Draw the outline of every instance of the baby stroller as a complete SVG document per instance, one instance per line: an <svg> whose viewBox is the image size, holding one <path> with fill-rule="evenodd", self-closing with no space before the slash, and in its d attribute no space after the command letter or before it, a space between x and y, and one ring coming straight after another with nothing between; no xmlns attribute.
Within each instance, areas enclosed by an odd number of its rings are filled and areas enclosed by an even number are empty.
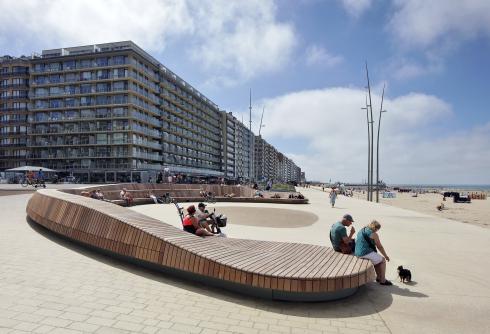
<svg viewBox="0 0 490 334"><path fill-rule="evenodd" d="M214 234L215 233L220 234L222 233L221 230L222 227L226 227L227 221L227 217L223 214L216 215L215 213L215 209L213 209L213 212L210 217L211 218L214 220L214 224L212 224L211 228ZM205 212L208 213L210 213L206 210ZM216 229L216 232L213 231Z"/></svg>

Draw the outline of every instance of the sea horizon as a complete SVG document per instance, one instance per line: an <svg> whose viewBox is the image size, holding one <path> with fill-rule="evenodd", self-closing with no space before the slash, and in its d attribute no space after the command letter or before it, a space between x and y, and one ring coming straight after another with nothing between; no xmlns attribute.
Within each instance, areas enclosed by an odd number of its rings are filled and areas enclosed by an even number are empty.
<svg viewBox="0 0 490 334"><path fill-rule="evenodd" d="M399 187L422 188L427 188L446 189L444 188L451 189L475 190L481 190L490 191L490 184L402 184L396 183L398 184L387 184L388 187Z"/></svg>

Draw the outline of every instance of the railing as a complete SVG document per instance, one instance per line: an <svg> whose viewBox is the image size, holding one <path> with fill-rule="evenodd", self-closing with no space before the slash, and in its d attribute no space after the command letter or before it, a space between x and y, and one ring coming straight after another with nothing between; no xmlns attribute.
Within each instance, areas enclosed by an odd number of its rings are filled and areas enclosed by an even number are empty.
<svg viewBox="0 0 490 334"><path fill-rule="evenodd" d="M0 96L0 99L27 99L30 97L27 95L22 95L18 96Z"/></svg>
<svg viewBox="0 0 490 334"><path fill-rule="evenodd" d="M0 119L0 123L3 124L9 124L22 123L26 123L27 125L28 121L27 119L14 119L4 120Z"/></svg>
<svg viewBox="0 0 490 334"><path fill-rule="evenodd" d="M123 92L127 93L129 92L127 88L123 89L102 89L98 88L93 90L87 91L83 91L79 89L76 89L72 91L62 91L54 93L38 93L30 94L31 98L44 98L53 97L51 98L77 95L88 95L100 93L111 93L115 92L119 93Z"/></svg>
<svg viewBox="0 0 490 334"><path fill-rule="evenodd" d="M26 71L16 71L0 72L0 77L3 76L18 76L29 75L29 71L28 70Z"/></svg>
<svg viewBox="0 0 490 334"><path fill-rule="evenodd" d="M82 69L86 70L87 69L99 69L103 67L110 67L117 66L126 65L130 64L129 60L124 61L109 61L106 63L98 64L96 61L86 65L76 64L73 66L68 66L65 68L61 66L57 68L32 68L31 71L33 73L48 73L68 71L72 71Z"/></svg>
<svg viewBox="0 0 490 334"><path fill-rule="evenodd" d="M30 86L26 83L22 83L20 84L14 84L0 85L0 91L1 89L16 88L24 88L28 89L29 87Z"/></svg>
<svg viewBox="0 0 490 334"><path fill-rule="evenodd" d="M0 147L26 147L27 145L27 143L0 143Z"/></svg>
<svg viewBox="0 0 490 334"><path fill-rule="evenodd" d="M32 109L34 110L53 109L59 109L75 107L103 106L109 106L128 105L128 99L124 99L121 101L114 101L112 98L105 101L97 101L95 100L88 102L83 103L78 101L74 101L73 103L64 103L60 101L59 104L52 104L34 105Z"/></svg>
<svg viewBox="0 0 490 334"><path fill-rule="evenodd" d="M152 154L141 152L133 152L131 153L132 157L148 160L162 161L162 156L161 156L157 154Z"/></svg>
<svg viewBox="0 0 490 334"><path fill-rule="evenodd" d="M59 121L68 122L84 121L91 120L97 120L111 118L129 118L129 112L120 113L116 114L109 113L105 114L100 114L82 115L78 115L74 117L72 116L66 116L62 111L60 117L38 116L31 117L28 121L32 123L49 122L61 122Z"/></svg>
<svg viewBox="0 0 490 334"><path fill-rule="evenodd" d="M111 72L110 74L106 76L100 77L95 76L90 78L82 78L78 77L67 79L63 77L60 77L59 80L52 81L47 78L41 82L35 79L31 82L31 86L36 86L47 85L58 84L67 83L78 82L95 81L99 80L120 79L125 79L129 78L129 73L126 74L128 75L115 75Z"/></svg>

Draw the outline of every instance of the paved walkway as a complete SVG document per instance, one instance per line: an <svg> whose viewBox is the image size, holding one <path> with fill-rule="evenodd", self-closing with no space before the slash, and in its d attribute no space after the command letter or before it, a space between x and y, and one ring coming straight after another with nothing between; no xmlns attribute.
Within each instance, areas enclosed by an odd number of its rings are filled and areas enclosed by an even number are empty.
<svg viewBox="0 0 490 334"><path fill-rule="evenodd" d="M314 224L290 229L229 224L226 231L231 237L239 232L241 237L290 240L324 244L328 241L328 228L335 219L347 211L353 215L359 228L371 218L378 218L383 224L381 237L392 259L389 269L391 279L395 277L394 267L399 264L409 265L417 282L410 286L401 284L387 289L372 282L351 298L329 303L289 303L265 301L192 284L117 261L71 244L26 221L25 206L30 195L2 196L0 202L0 332L71 333L122 333L131 332L154 333L379 333L481 333L490 332L490 298L488 258L490 254L490 231L460 223L438 219L408 211L340 197L337 205L342 209L332 209L322 204L328 200L326 194L315 190L305 190L312 203L307 206L293 206L297 210L310 210L320 218ZM175 219L175 211L169 212L164 221ZM170 210L170 206L152 206Z"/></svg>

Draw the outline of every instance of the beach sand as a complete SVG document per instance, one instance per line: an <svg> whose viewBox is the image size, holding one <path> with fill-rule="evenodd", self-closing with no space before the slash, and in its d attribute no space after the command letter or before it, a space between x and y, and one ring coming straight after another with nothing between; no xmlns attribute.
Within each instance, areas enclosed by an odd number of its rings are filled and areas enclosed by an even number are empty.
<svg viewBox="0 0 490 334"><path fill-rule="evenodd" d="M416 197L412 197L413 193L396 193L397 198L382 198L380 193L380 202L389 205L435 216L450 219L483 227L490 228L490 200L474 200L470 203L454 203L452 198L448 198L443 202L443 195L431 193L420 194ZM436 207L444 202L445 209L439 212ZM357 192L354 197L361 198L365 198L365 194Z"/></svg>

